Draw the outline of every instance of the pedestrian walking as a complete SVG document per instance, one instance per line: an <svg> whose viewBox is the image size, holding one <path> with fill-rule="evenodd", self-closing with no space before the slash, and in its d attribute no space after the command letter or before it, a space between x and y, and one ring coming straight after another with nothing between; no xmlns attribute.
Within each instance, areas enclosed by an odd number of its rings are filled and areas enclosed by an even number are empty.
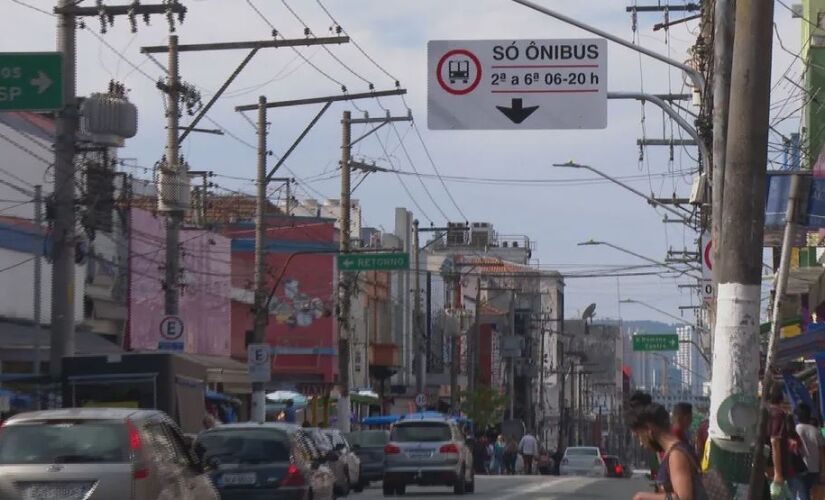
<svg viewBox="0 0 825 500"><path fill-rule="evenodd" d="M807 470L800 475L801 485L800 491L797 491L797 500L810 500L815 486L821 482L823 459L825 455L825 442L819 430L812 423L812 408L805 403L800 403L796 408L795 413L798 422L795 428L802 446L802 457Z"/></svg>
<svg viewBox="0 0 825 500"><path fill-rule="evenodd" d="M690 431L693 420L693 408L691 404L686 402L679 402L674 405L671 415L672 429L673 434L690 447L695 449Z"/></svg>
<svg viewBox="0 0 825 500"><path fill-rule="evenodd" d="M515 440L511 435L506 438L506 444L504 454L504 463L507 475L511 475L515 474L516 463L518 451L518 447Z"/></svg>
<svg viewBox="0 0 825 500"><path fill-rule="evenodd" d="M504 464L504 453L506 445L503 435L498 435L498 436L493 446L493 465L492 470L493 474L499 475L503 474L505 469Z"/></svg>
<svg viewBox="0 0 825 500"><path fill-rule="evenodd" d="M539 450L539 445L537 439L528 431L522 438L518 446L518 450L522 457L524 464L524 470L525 474L530 475L533 473L533 466L534 460Z"/></svg>
<svg viewBox="0 0 825 500"><path fill-rule="evenodd" d="M668 411L661 405L654 402L649 394L638 392L631 397L626 418L628 425L643 447L663 455L657 475L658 487L657 492L639 492L634 496L634 500L668 500L672 499L687 500L710 500L702 483L698 464L694 459L693 450L685 443L672 433Z"/></svg>
<svg viewBox="0 0 825 500"><path fill-rule="evenodd" d="M769 433L769 439L767 443L770 447L771 452L766 474L771 481L770 486L770 494L772 499L795 499L806 490L802 477L807 470L802 455L802 444L792 418L783 408L784 395L782 386L774 384L771 389L769 400L770 404L768 425Z"/></svg>

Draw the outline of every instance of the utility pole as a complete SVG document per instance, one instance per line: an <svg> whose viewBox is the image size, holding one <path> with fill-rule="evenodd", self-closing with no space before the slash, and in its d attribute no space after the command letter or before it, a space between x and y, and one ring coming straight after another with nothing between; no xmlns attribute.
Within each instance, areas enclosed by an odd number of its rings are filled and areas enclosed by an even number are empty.
<svg viewBox="0 0 825 500"><path fill-rule="evenodd" d="M33 360L34 368L33 373L38 377L41 373L41 351L40 338L42 318L42 260L43 244L42 225L43 221L42 204L42 185L34 185L34 220L37 233L37 246L34 252L34 295L33 300L34 340L34 347ZM36 403L38 410L40 407L40 399L39 394Z"/></svg>
<svg viewBox="0 0 825 500"><path fill-rule="evenodd" d="M75 0L58 0L55 10L57 21L57 51L63 55L62 88L64 107L57 112L55 121L54 204L56 208L52 234L54 259L52 269L50 355L50 375L54 378L61 376L63 356L74 355L75 335L75 247L76 243L75 226L75 173L74 158L76 150L76 139L79 123L79 108L76 93L76 34L78 17L98 17L104 22L113 22L114 16L129 16L134 31L136 31L136 16L143 16L146 20L150 14L165 14L169 17L170 28L174 25L172 14L177 12L180 20L186 11L185 7L176 1L168 2L162 5L140 5L80 7Z"/></svg>
<svg viewBox="0 0 825 500"><path fill-rule="evenodd" d="M474 317L473 326L470 332L468 332L468 347L467 351L468 355L468 391L472 393L476 390L478 382L480 366L479 365L480 351L479 347L480 335L481 301L481 277L476 277L476 287Z"/></svg>
<svg viewBox="0 0 825 500"><path fill-rule="evenodd" d="M456 332L450 338L451 347L450 352L450 390L451 412L457 416L460 411L460 400L458 379L460 364L460 346L461 322L459 319L459 325ZM452 309L455 314L459 314L461 306L461 278L460 273L456 272L454 276L454 281L452 293Z"/></svg>
<svg viewBox="0 0 825 500"><path fill-rule="evenodd" d="M416 371L416 395L424 393L425 387L426 365L424 361L424 341L421 322L421 297L420 274L420 252L419 229L419 222L416 218L413 222L412 232L413 283L414 304L413 309L413 335L414 357L414 364Z"/></svg>
<svg viewBox="0 0 825 500"><path fill-rule="evenodd" d="M180 165L178 142L180 113L179 108L180 82L178 62L178 35L169 35L168 74L166 90L167 106L167 140L165 158L165 163L161 168L161 189L159 199L159 210L167 213L166 228L164 298L164 311L166 315L175 315L179 314L180 256L180 229L184 213L183 201L187 198L182 190L187 189L189 185L185 166Z"/></svg>
<svg viewBox="0 0 825 500"><path fill-rule="evenodd" d="M781 253L779 268L777 274L774 302L772 309L771 328L768 340L764 374L762 380L762 390L761 405L757 427L757 438L755 442L755 449L759 450L768 438L768 405L773 383L773 368L776 351L779 341L782 322L782 310L790 272L790 262L794 238L797 228L796 220L801 192L801 175L791 175L791 181ZM765 458L763 453L754 453L749 484L749 492L763 491Z"/></svg>
<svg viewBox="0 0 825 500"><path fill-rule="evenodd" d="M52 302L50 352L50 374L54 379L61 375L63 357L74 353L75 320L74 308L75 266L75 170L74 161L78 123L78 106L76 95L76 16L62 12L58 15L57 38L57 50L63 55L63 94L64 108L58 111L55 122L55 159L54 202L56 206L53 234ZM58 7L63 8L72 7L73 0L59 0Z"/></svg>
<svg viewBox="0 0 825 500"><path fill-rule="evenodd" d="M265 274L266 262L265 247L266 233L265 224L266 194L267 122L266 97L260 95L257 122L258 143L256 177L255 251L254 262L254 284L255 288L254 299L254 319L253 342L257 344L267 344L266 331L269 313L266 307L267 295ZM254 382L252 390L251 420L262 424L265 420L265 388L263 382Z"/></svg>
<svg viewBox="0 0 825 500"><path fill-rule="evenodd" d="M351 281L348 273L340 272L339 277L339 339L338 343L340 395L338 401L338 413L339 427L342 432L350 432L350 408L349 385L350 353L350 335ZM342 255L350 252L351 202L351 170L350 166L351 154L351 111L344 111L342 122L341 194L340 209L340 250Z"/></svg>
<svg viewBox="0 0 825 500"><path fill-rule="evenodd" d="M717 312L714 340L710 419L710 462L732 483L745 484L749 481L750 461L746 459L751 443L742 441L755 434L734 436L722 429L718 422L721 417L727 419L731 416L718 414L723 403L731 397L756 396L760 361L759 324L766 172L769 121L771 58L764 56L772 51L774 3L758 0L737 0L731 86L738 91L731 94L725 165L725 181L726 191L723 202L723 227L719 241ZM757 492L751 491L751 498L758 498Z"/></svg>
<svg viewBox="0 0 825 500"><path fill-rule="evenodd" d="M714 261L719 263L719 241L723 218L723 206L725 183L725 168L731 81L731 75L733 52L735 8L736 0L715 0L714 15L714 47L712 128L713 132L711 182L711 193L712 197L711 216L712 220L711 239L713 246ZM715 284L718 284L719 265L713 271Z"/></svg>

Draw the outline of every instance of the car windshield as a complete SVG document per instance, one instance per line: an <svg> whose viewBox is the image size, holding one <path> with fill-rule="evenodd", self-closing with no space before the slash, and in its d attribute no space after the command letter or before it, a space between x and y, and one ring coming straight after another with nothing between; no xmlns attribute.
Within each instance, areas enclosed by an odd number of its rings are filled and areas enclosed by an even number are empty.
<svg viewBox="0 0 825 500"><path fill-rule="evenodd" d="M450 441L452 438L451 430L448 424L433 422L421 422L417 423L410 423L394 426L392 430L390 440L396 442L437 442Z"/></svg>
<svg viewBox="0 0 825 500"><path fill-rule="evenodd" d="M129 461L128 448L128 433L125 426L119 422L84 420L49 422L40 421L5 426L0 433L0 464L6 465L13 464L93 463L125 463Z"/></svg>
<svg viewBox="0 0 825 500"><path fill-rule="evenodd" d="M347 441L354 445L358 445L361 447L382 447L388 443L389 439L389 432L382 430L372 430L368 431L362 431L346 434Z"/></svg>
<svg viewBox="0 0 825 500"><path fill-rule="evenodd" d="M572 456L592 456L594 457L599 455L598 449L594 448L567 448L565 455L569 457Z"/></svg>
<svg viewBox="0 0 825 500"><path fill-rule="evenodd" d="M197 442L196 448L206 464L266 464L290 461L290 446L288 434L280 430L270 429L245 429L217 428L201 435Z"/></svg>

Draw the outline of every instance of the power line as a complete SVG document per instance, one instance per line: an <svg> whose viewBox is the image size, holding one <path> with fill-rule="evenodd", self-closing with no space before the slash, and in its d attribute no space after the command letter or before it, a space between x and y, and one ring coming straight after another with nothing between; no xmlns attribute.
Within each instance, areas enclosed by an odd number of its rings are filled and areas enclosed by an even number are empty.
<svg viewBox="0 0 825 500"><path fill-rule="evenodd" d="M31 257L12 265L2 268L0 268L0 273L16 268L34 260L37 257Z"/></svg>

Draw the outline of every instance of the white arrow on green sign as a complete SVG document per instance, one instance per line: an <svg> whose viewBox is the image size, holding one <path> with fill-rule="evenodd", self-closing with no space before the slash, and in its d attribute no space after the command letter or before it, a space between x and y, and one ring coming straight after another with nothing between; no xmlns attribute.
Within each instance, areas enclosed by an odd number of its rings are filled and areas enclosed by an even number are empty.
<svg viewBox="0 0 825 500"><path fill-rule="evenodd" d="M409 253L393 252L391 253L375 253L353 254L338 254L337 259L338 269L342 271L380 271L403 270L409 269Z"/></svg>
<svg viewBox="0 0 825 500"><path fill-rule="evenodd" d="M679 341L678 334L638 334L632 336L633 351L639 351L643 352L650 351L678 351L679 347Z"/></svg>
<svg viewBox="0 0 825 500"><path fill-rule="evenodd" d="M62 73L63 63L62 53L54 52L32 52L30 53L0 53L0 110L15 111L37 111L56 110L63 107Z"/></svg>

